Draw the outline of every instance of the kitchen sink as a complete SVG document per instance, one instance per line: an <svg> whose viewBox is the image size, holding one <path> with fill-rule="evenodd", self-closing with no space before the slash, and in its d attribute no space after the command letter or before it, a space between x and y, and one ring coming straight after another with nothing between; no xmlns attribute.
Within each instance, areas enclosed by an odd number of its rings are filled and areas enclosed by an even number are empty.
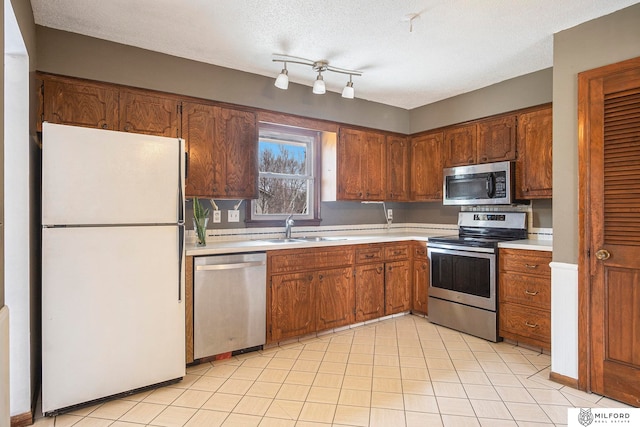
<svg viewBox="0 0 640 427"><path fill-rule="evenodd" d="M265 239L260 241L262 241L270 243L297 243L306 241L297 238L278 238L274 239Z"/></svg>
<svg viewBox="0 0 640 427"><path fill-rule="evenodd" d="M317 236L313 237L305 237L295 238L298 240L308 242L314 242L331 241L335 241L346 240L346 238L340 237L324 237Z"/></svg>
<svg viewBox="0 0 640 427"><path fill-rule="evenodd" d="M277 244L282 243L293 243L312 242L335 241L346 240L346 238L336 237L322 237L318 236L312 237L308 237L304 237L288 238L262 239L260 241Z"/></svg>

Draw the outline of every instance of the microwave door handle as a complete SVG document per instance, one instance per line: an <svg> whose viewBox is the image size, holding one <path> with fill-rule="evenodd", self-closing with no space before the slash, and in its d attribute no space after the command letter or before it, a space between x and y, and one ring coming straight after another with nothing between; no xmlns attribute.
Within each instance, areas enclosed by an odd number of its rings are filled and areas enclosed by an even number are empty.
<svg viewBox="0 0 640 427"><path fill-rule="evenodd" d="M491 173L487 175L486 183L486 187L487 195L489 198L493 198L495 194L495 174Z"/></svg>

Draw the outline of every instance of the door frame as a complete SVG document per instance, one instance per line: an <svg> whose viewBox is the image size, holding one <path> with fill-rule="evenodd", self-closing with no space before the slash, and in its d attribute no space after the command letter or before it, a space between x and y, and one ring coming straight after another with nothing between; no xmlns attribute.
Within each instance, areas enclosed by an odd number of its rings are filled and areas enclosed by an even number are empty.
<svg viewBox="0 0 640 427"><path fill-rule="evenodd" d="M578 155L579 177L579 204L578 208L579 242L578 251L579 255L578 264L578 386L580 390L591 391L592 384L591 371L594 356L591 352L592 330L591 307L591 292L592 288L590 262L591 223L592 217L590 208L591 204L590 185L589 179L591 171L590 156L590 141L589 88L591 80L598 79L611 74L635 68L640 68L640 57L638 57L578 73Z"/></svg>

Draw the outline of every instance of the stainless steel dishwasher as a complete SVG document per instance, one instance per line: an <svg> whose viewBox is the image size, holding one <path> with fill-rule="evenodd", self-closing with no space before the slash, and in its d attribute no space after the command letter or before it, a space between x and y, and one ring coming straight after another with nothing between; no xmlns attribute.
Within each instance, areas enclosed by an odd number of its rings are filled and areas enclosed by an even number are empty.
<svg viewBox="0 0 640 427"><path fill-rule="evenodd" d="M266 338L266 253L243 253L239 254L194 257L194 358L196 359L263 345Z"/></svg>

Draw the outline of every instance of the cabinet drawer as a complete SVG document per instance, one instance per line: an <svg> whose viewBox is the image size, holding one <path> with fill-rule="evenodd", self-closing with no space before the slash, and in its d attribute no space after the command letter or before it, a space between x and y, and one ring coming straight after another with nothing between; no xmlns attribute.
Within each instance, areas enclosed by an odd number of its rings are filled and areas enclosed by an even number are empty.
<svg viewBox="0 0 640 427"><path fill-rule="evenodd" d="M349 266L353 264L354 260L354 253L351 246L346 247L298 249L290 249L271 251L268 252L270 269L271 274L285 273L299 271L312 270L325 267L334 267Z"/></svg>
<svg viewBox="0 0 640 427"><path fill-rule="evenodd" d="M401 245L388 245L384 247L385 260L389 261L390 260L396 260L405 259L409 257L409 244L403 244Z"/></svg>
<svg viewBox="0 0 640 427"><path fill-rule="evenodd" d="M549 279L541 277L516 274L504 272L500 274L500 300L503 302L509 302L521 304L546 310L550 310L550 302L551 298L550 291L550 283Z"/></svg>
<svg viewBox="0 0 640 427"><path fill-rule="evenodd" d="M415 243L413 247L413 257L415 258L426 259L427 257L427 248L426 243Z"/></svg>
<svg viewBox="0 0 640 427"><path fill-rule="evenodd" d="M383 249L382 245L356 245L355 255L356 263L361 264L361 263L378 262L384 259Z"/></svg>
<svg viewBox="0 0 640 427"><path fill-rule="evenodd" d="M508 303L502 303L500 306L499 320L500 326L500 330L523 337L525 342L527 338L550 345L550 314L548 311L525 307Z"/></svg>
<svg viewBox="0 0 640 427"><path fill-rule="evenodd" d="M500 271L507 271L519 273L537 275L551 278L551 273L549 264L551 261L551 253L543 251L518 250L500 249L499 257Z"/></svg>

